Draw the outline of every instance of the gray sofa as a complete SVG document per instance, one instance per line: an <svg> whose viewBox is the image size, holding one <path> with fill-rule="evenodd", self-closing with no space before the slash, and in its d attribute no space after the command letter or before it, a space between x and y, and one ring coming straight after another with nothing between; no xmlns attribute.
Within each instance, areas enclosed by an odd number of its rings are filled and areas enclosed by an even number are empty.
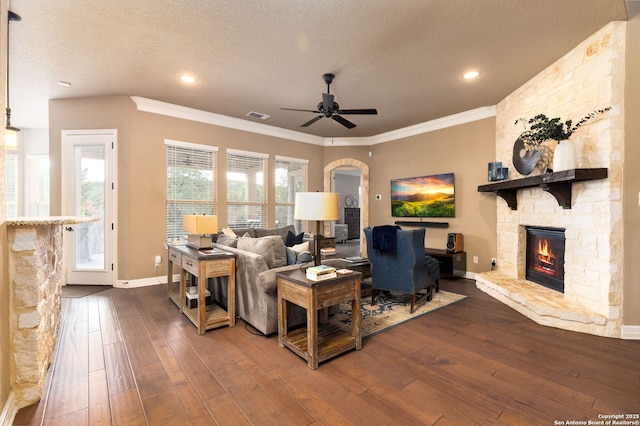
<svg viewBox="0 0 640 426"><path fill-rule="evenodd" d="M292 225L286 227L273 229L250 228L233 230L239 237L236 242L239 247L233 247L233 242L226 236L219 234L213 246L218 248L232 252L236 254L236 314L246 322L265 335L269 335L277 332L278 321L276 273L311 266L312 262L299 263L287 265L282 256L286 256L285 244L289 230L295 235L295 229ZM306 310L294 305L288 311L288 317L287 322L289 326L300 325L306 321ZM213 297L226 305L226 286L214 286ZM339 267L341 262L332 261ZM252 238L241 238L246 234Z"/></svg>

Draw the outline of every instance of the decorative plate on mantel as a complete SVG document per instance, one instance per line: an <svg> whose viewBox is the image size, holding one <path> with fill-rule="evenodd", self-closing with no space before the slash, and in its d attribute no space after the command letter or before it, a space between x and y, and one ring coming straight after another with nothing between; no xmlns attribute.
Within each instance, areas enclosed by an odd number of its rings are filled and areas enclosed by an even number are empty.
<svg viewBox="0 0 640 426"><path fill-rule="evenodd" d="M526 176L532 174L532 172L536 171L535 175L546 173L551 164L553 152L552 148L548 143L548 141L541 144L539 150L527 150L523 138L519 137L514 143L512 161L514 166L519 173Z"/></svg>
<svg viewBox="0 0 640 426"><path fill-rule="evenodd" d="M529 175L533 171L541 156L542 152L539 150L527 150L524 142L522 138L518 137L514 144L513 151L513 155L512 159L514 166L519 173L523 175Z"/></svg>

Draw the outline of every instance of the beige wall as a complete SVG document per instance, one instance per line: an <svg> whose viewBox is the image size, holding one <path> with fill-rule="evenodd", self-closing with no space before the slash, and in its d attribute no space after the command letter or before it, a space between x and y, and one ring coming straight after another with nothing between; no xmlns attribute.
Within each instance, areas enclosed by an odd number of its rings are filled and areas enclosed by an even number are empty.
<svg viewBox="0 0 640 426"><path fill-rule="evenodd" d="M472 272L488 271L491 267L491 258L496 256L496 196L478 193L476 186L487 183L487 163L495 160L495 117L393 141L369 146L339 147L326 147L324 157L325 165L341 158L353 158L367 164L370 169L369 226L388 224L404 219L391 217L390 196L390 179L453 172L455 175L456 203L456 217L443 219L434 218L423 221L448 222L449 228L426 228L426 243L428 247L444 249L448 232L462 233L464 237L464 248L467 254L467 271ZM376 193L382 195L382 200L375 200ZM478 264L473 263L473 256L478 256ZM405 219L409 221L420 219Z"/></svg>
<svg viewBox="0 0 640 426"><path fill-rule="evenodd" d="M487 163L495 160L495 118L490 118L369 147L372 154L369 163L371 172L370 187L370 225L392 224L397 220L404 219L391 217L390 198L390 179L454 172L455 176L456 205L455 218L425 219L425 221L449 222L449 228L426 228L426 247L445 249L448 232L462 233L464 238L464 248L467 254L467 270L471 272L490 271L491 257L495 257L496 249L496 201L495 196L479 193L476 186L487 183ZM473 264L473 256L478 256L478 264ZM383 195L381 200L374 199L376 194Z"/></svg>
<svg viewBox="0 0 640 426"><path fill-rule="evenodd" d="M640 119L640 63L640 2L626 2L630 19L627 24L627 50L625 100L625 137L628 142L625 146L625 165L623 173L624 255L623 284L623 323L627 326L640 325L640 310L637 305L640 300L640 247L640 170L638 166L640 157Z"/></svg>

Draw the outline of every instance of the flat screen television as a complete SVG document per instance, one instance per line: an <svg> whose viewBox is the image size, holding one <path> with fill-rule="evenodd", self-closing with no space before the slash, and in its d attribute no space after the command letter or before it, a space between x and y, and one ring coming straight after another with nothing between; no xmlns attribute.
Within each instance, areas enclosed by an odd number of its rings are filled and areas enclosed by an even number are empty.
<svg viewBox="0 0 640 426"><path fill-rule="evenodd" d="M391 208L393 217L455 217L455 198L454 173L443 174L397 179L391 180Z"/></svg>

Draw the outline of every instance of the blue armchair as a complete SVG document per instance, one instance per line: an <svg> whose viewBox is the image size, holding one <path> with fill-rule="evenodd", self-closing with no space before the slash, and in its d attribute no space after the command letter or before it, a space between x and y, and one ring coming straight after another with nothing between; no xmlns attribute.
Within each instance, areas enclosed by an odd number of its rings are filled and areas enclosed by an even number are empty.
<svg viewBox="0 0 640 426"><path fill-rule="evenodd" d="M390 244L387 238L382 245L379 231L374 242L374 231L370 226L364 229L371 271L373 288L371 305L375 303L376 290L396 291L411 294L411 300L410 313L413 313L417 292L423 289L427 289L427 301L432 299L433 291L439 291L439 263L436 259L425 255L424 240L426 232L424 228L413 230L405 230L397 229L390 232L395 232L395 251L393 248L394 244Z"/></svg>

